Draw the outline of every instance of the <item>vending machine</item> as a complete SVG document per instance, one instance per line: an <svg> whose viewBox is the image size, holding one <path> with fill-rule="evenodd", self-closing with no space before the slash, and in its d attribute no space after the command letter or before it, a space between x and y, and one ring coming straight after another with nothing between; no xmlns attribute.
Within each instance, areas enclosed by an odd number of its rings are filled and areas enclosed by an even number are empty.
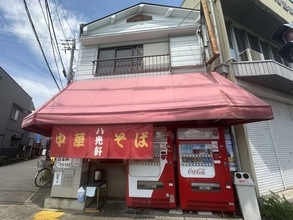
<svg viewBox="0 0 293 220"><path fill-rule="evenodd" d="M128 172L126 196L126 205L130 207L161 208L176 208L175 190L174 169L173 159L174 161L172 138L172 133L165 128L154 128L153 149L154 154L153 159L147 160L129 160L128 165Z"/></svg>
<svg viewBox="0 0 293 220"><path fill-rule="evenodd" d="M178 170L179 182L180 208L183 210L214 211L231 212L235 212L235 206L231 175L230 176L229 163L225 143L225 139L222 127L216 127L214 128L181 128L177 129L177 139L179 163Z"/></svg>

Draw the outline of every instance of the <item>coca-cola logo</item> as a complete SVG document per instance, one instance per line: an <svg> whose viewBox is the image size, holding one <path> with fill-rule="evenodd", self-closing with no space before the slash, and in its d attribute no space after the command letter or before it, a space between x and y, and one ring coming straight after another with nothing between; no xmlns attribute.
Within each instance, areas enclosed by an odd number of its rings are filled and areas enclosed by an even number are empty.
<svg viewBox="0 0 293 220"><path fill-rule="evenodd" d="M218 136L219 134L217 130L213 130L212 133L213 136Z"/></svg>
<svg viewBox="0 0 293 220"><path fill-rule="evenodd" d="M191 175L205 175L205 169L201 168L195 169L190 168L188 171L188 174Z"/></svg>

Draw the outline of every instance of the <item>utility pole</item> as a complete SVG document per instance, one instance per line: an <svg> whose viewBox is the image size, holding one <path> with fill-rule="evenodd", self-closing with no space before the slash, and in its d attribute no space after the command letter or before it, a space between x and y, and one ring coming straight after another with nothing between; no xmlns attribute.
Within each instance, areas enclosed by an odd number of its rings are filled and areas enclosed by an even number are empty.
<svg viewBox="0 0 293 220"><path fill-rule="evenodd" d="M73 64L74 54L76 47L76 41L75 36L73 39L72 48L68 48L71 49L71 54L69 67L68 71L67 84L68 85L72 82L74 77Z"/></svg>

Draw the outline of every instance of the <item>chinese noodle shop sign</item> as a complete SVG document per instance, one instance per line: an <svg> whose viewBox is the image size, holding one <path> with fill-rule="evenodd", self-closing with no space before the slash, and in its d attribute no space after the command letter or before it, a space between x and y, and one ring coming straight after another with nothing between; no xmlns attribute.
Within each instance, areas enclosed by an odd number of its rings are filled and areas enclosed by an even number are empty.
<svg viewBox="0 0 293 220"><path fill-rule="evenodd" d="M50 155L56 157L81 158L101 159L105 158L122 159L153 159L153 128L152 124L138 124L130 125L126 125L119 125L75 126L54 126L53 128Z"/></svg>

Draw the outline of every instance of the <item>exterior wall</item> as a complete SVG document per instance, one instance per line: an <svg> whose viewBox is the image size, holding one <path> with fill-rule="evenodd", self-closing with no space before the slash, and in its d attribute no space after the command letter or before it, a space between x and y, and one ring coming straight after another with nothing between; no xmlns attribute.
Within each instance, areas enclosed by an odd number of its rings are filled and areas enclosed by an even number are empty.
<svg viewBox="0 0 293 220"><path fill-rule="evenodd" d="M101 163L100 166L101 168L104 172L103 177L107 182L107 196L108 198L117 199L124 199L126 196L126 179L127 175L126 174L126 163L111 163L113 164L107 163Z"/></svg>
<svg viewBox="0 0 293 220"><path fill-rule="evenodd" d="M17 153L23 149L23 145L26 145L27 131L21 130L21 123L23 118L30 113L32 101L31 97L1 68L0 69L0 107L1 111L0 118L0 155L4 155L12 157L15 157ZM10 118L13 110L13 105L16 105L19 110L22 110L22 115L16 121ZM11 137L17 138L19 146L11 147Z"/></svg>
<svg viewBox="0 0 293 220"><path fill-rule="evenodd" d="M135 34L138 32L142 32L147 33L155 30L157 31L161 29L167 29L173 27L177 27L182 20L182 18L176 17L165 18L164 16L160 15L144 13L143 15L153 16L151 20L134 22L126 22L127 19L132 17L134 15L116 21L112 24L105 25L101 27L94 27L92 28L88 27L84 33L84 35L89 36L105 36L109 35L116 34L122 35L126 33ZM195 26L195 20L189 16L189 17L185 19L183 23L180 24L180 27L189 26ZM120 39L120 41L122 40L124 39Z"/></svg>
<svg viewBox="0 0 293 220"><path fill-rule="evenodd" d="M171 40L179 37L194 36L196 40L192 40L192 37L183 39L185 43L184 47L180 48L176 44L174 54L175 62L174 66L184 66L184 63L178 64L179 55L188 57L188 59L195 55L190 62L195 61L191 65L195 66L199 63L199 67L203 65L201 49L197 34L198 22L200 15L199 11L195 10L190 13L184 9L172 9L159 6L148 6L147 4L143 6L142 12L132 9L120 12L110 17L106 17L88 24L83 27L82 35L80 39L81 44L75 80L112 78L123 77L154 75L170 74L170 71L152 72L125 74L119 76L95 77L91 74L96 70L92 61L97 59L99 49L106 48L136 45L143 45L143 56L153 56L173 53ZM126 20L135 18L138 14L140 12L139 16L148 16L152 19L142 20L138 20L134 22L129 22ZM167 57L162 57L160 62L169 63L171 59ZM144 57L144 65L148 65L147 61ZM166 15L166 8L168 11Z"/></svg>
<svg viewBox="0 0 293 220"><path fill-rule="evenodd" d="M271 11L275 13L281 17L285 19L289 22L292 22L293 18L293 2L290 0L258 0L263 4L267 6Z"/></svg>
<svg viewBox="0 0 293 220"><path fill-rule="evenodd" d="M198 36L185 36L183 37L171 37L170 40L170 45L171 63L171 67L190 66L199 65L203 63L202 58L202 53L200 41Z"/></svg>
<svg viewBox="0 0 293 220"><path fill-rule="evenodd" d="M216 22L213 24L216 29L221 57L214 62L216 63L210 67L213 68L220 63L228 64L229 71L228 78L235 83L252 93L262 98L272 106L275 116L274 120L235 126L235 130L240 161L242 171L249 172L256 184L257 192L258 195L267 194L271 190L275 192L280 191L293 186L292 180L293 162L290 158L292 154L292 148L289 144L293 142L292 133L292 111L293 107L292 96L245 81L235 77L234 73L242 73L244 77L248 75L259 75L277 74L282 77L291 80L292 69L280 64L282 68L278 70L270 69L269 62L254 63L249 68L247 64L235 63L231 57L229 43L226 29L224 16L220 1L216 1L212 3L208 0L208 5L212 21L214 16ZM292 0L259 0L259 5L266 10L270 10L270 14L278 20L283 19L292 22L293 6ZM190 0L185 0L181 6L192 8L196 5L198 1ZM277 68L278 64L271 67ZM243 66L247 67L244 70Z"/></svg>
<svg viewBox="0 0 293 220"><path fill-rule="evenodd" d="M211 71L224 62L225 63L231 59L229 44L227 34L224 17L222 12L221 3L220 1L215 1L211 3L212 2L207 0L208 8L210 12L210 16L212 24L214 28L215 35L217 43L220 53L219 57L210 65L208 65L207 70L207 71ZM191 8L199 8L200 6L200 1L198 0L184 0L183 4L182 2L182 7ZM235 78L234 79L233 75L229 75L229 79L234 82Z"/></svg>
<svg viewBox="0 0 293 220"><path fill-rule="evenodd" d="M171 37L169 41L168 37L143 41L130 42L127 42L111 44L99 45L81 46L79 56L78 66L75 80L79 80L92 79L97 78L93 75L95 68L91 61L97 59L98 53L99 48L115 47L122 46L143 44L144 54L145 56L149 56L165 54L170 54L171 58L171 69L174 67L180 67L184 68L192 66L202 66L203 63L202 58L202 49L201 44L197 35L190 36ZM171 74L168 70L167 72L152 72L136 74L134 76L156 75L167 74ZM120 76L114 75L103 77L98 77L101 78L133 77L134 74L125 74ZM162 62L169 62L166 57Z"/></svg>

